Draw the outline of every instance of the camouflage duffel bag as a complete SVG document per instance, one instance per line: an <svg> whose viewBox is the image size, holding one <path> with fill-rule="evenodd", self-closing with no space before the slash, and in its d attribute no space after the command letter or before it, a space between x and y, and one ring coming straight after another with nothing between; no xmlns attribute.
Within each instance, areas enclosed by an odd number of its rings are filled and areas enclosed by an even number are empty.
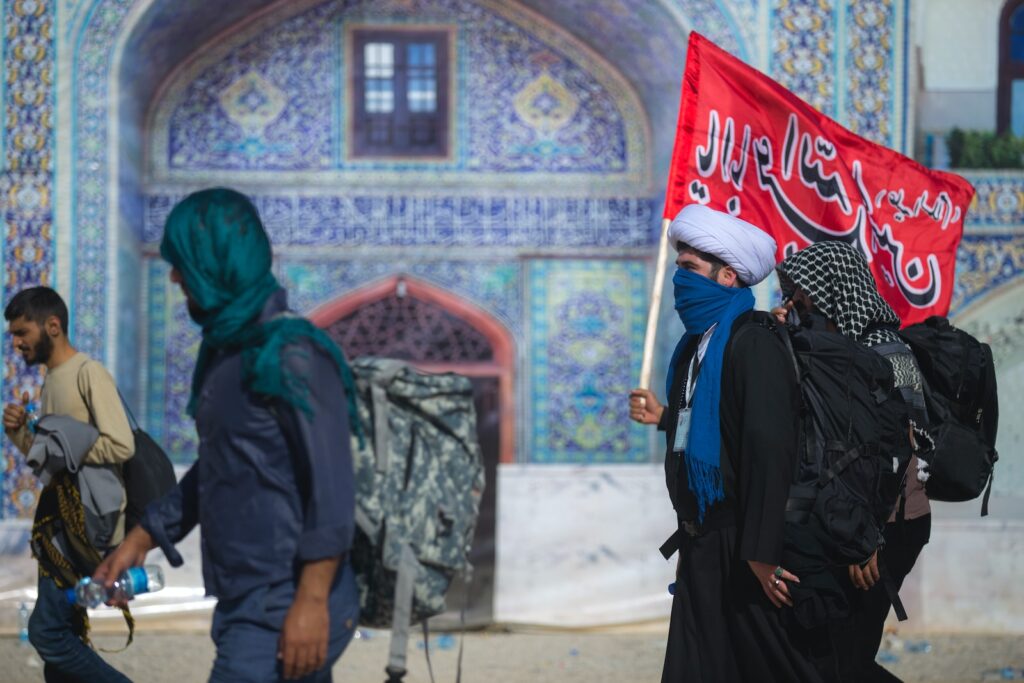
<svg viewBox="0 0 1024 683"><path fill-rule="evenodd" d="M365 436L362 448L354 437L352 444L356 484L356 536L351 555L360 594L360 623L368 627L392 627L392 658L388 668L400 665L396 658L400 651L402 669L409 625L444 611L444 597L455 574L466 569L484 484L484 472L478 439L472 385L468 378L451 373L437 374L423 373L401 361L362 357L351 363L357 386L359 414Z"/></svg>

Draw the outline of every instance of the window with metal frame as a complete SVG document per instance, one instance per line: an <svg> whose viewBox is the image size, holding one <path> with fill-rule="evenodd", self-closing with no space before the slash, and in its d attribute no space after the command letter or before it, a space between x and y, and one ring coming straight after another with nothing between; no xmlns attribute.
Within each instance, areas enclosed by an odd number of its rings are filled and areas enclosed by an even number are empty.
<svg viewBox="0 0 1024 683"><path fill-rule="evenodd" d="M1024 136L1024 0L1012 0L1004 5L1000 23L999 72L997 107L997 128L1000 133L1009 131L1019 136Z"/></svg>
<svg viewBox="0 0 1024 683"><path fill-rule="evenodd" d="M449 139L448 120L448 35L446 31L375 29L359 29L353 32L354 61L352 113L352 155L356 157L434 157L447 155Z"/></svg>

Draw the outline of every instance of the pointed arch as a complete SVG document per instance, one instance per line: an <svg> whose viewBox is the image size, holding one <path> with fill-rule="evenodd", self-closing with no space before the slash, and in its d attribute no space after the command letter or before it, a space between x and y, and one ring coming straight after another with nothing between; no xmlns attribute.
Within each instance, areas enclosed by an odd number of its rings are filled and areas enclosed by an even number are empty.
<svg viewBox="0 0 1024 683"><path fill-rule="evenodd" d="M498 380L499 463L512 463L515 459L514 386L515 353L512 333L488 312L462 297L419 279L399 273L343 295L314 309L308 317L316 325L329 331L332 327L349 321L364 328L366 334L374 335L382 333L381 327L395 324L430 325L421 334L438 334L438 329L460 338L450 343L426 347L392 342L389 347L418 368L430 372L454 372L471 377L494 377ZM372 309L373 321L358 320L359 313ZM377 348L386 348L390 344L384 340ZM413 329L410 336L417 337L418 331Z"/></svg>

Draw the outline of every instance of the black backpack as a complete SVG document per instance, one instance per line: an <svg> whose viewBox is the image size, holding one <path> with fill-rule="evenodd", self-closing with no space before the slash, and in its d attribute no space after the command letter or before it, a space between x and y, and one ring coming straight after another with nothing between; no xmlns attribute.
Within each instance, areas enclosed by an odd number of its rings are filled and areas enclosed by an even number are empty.
<svg viewBox="0 0 1024 683"><path fill-rule="evenodd" d="M125 525L126 533L136 526L141 519L149 503L167 494L177 483L172 463L166 453L148 433L140 428L132 413L121 396L122 403L134 436L135 446L134 455L124 463L122 468L126 494Z"/></svg>
<svg viewBox="0 0 1024 683"><path fill-rule="evenodd" d="M866 562L884 541L882 532L898 500L912 452L908 431L908 409L894 382L892 366L882 355L837 333L791 327L781 334L793 354L798 376L802 408L799 459L787 503L786 523L817 526L826 542L824 550L830 561L843 565Z"/></svg>
<svg viewBox="0 0 1024 683"><path fill-rule="evenodd" d="M777 324L773 316L757 311L751 321L777 332L792 357L800 392L801 422L798 460L786 506L787 535L792 525L811 528L797 533L810 533L823 542L822 552L830 563L841 566L866 562L884 541L882 532L899 498L912 453L908 430L908 408L899 390L895 388L892 366L882 355L838 333Z"/></svg>
<svg viewBox="0 0 1024 683"><path fill-rule="evenodd" d="M995 447L998 421L998 407L996 377L991 348L967 333L951 325L946 318L934 316L923 322L906 328L900 333L914 353L925 382L925 396L929 419L929 432L934 442L934 451L923 458L928 464L929 479L925 482L926 494L933 500L956 502L971 500L984 493L981 516L987 515L994 468L998 455Z"/></svg>

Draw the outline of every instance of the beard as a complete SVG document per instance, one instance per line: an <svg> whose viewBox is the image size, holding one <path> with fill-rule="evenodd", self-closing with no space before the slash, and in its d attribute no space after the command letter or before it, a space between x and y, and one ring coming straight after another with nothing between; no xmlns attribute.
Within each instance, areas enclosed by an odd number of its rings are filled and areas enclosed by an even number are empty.
<svg viewBox="0 0 1024 683"><path fill-rule="evenodd" d="M36 344L30 348L29 352L24 354L24 359L27 366L31 366L48 363L53 353L53 342L51 338L44 333Z"/></svg>
<svg viewBox="0 0 1024 683"><path fill-rule="evenodd" d="M202 309L189 297L186 300L188 313L193 321L202 327L207 316L206 312Z"/></svg>

